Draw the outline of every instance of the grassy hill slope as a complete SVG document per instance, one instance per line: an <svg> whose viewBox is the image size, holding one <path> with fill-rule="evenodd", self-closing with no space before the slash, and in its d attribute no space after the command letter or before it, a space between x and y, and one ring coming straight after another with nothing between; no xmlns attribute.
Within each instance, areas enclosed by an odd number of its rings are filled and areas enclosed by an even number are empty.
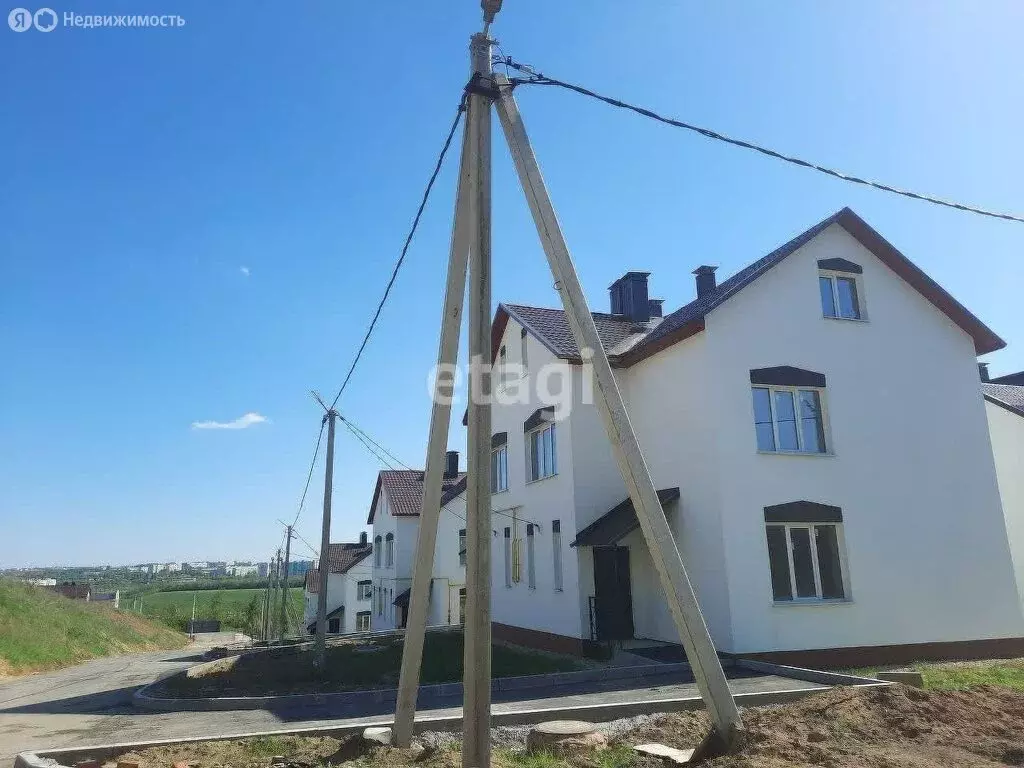
<svg viewBox="0 0 1024 768"><path fill-rule="evenodd" d="M162 625L131 614L116 611L108 604L70 600L47 590L0 579L0 676L48 670L77 663L97 657L142 650L182 648L188 640L185 636Z"/></svg>

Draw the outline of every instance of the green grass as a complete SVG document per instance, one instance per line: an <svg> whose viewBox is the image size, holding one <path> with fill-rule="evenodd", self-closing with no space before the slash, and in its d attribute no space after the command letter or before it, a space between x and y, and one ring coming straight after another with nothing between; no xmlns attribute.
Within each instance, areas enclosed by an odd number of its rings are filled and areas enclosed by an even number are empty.
<svg viewBox="0 0 1024 768"><path fill-rule="evenodd" d="M403 645L400 640L380 640L345 644L329 648L325 671L314 670L311 654L272 651L242 656L236 660L226 659L206 675L192 677L178 676L167 679L165 687L175 695L192 696L266 695L308 693L397 686ZM496 678L576 670L581 666L574 659L496 643L492 652L492 677ZM420 680L425 684L461 681L463 665L463 636L461 632L429 633L426 638Z"/></svg>
<svg viewBox="0 0 1024 768"><path fill-rule="evenodd" d="M499 754L499 760L502 766L506 765L516 768L568 768L579 763L571 762L547 752L526 753L501 750ZM605 750L598 751L588 755L586 765L596 768L628 768L639 761L639 755L630 747L623 745L614 745Z"/></svg>
<svg viewBox="0 0 1024 768"><path fill-rule="evenodd" d="M0 672L21 673L59 668L101 656L146 649L177 648L185 645L186 637L164 626L127 613L114 611L111 605L71 600L45 589L0 579Z"/></svg>
<svg viewBox="0 0 1024 768"><path fill-rule="evenodd" d="M1024 691L1024 659L1007 659L1002 660L963 662L920 662L910 665L911 668L922 673L924 688L928 690L963 690L982 685L992 685ZM880 668L861 668L852 672L872 678Z"/></svg>
<svg viewBox="0 0 1024 768"><path fill-rule="evenodd" d="M251 755L255 757L264 757L264 758L287 754L290 746L288 740L278 737L269 736L265 737L259 737L243 742L246 751Z"/></svg>
<svg viewBox="0 0 1024 768"><path fill-rule="evenodd" d="M214 590L153 592L144 594L141 598L143 615L161 620L173 627L184 630L192 614L193 596L196 597L196 619L215 619L221 621L223 630L240 630L250 633L254 631L263 605L264 589L220 589ZM292 588L289 594L291 605L290 616L301 622L304 610L302 589ZM135 598L130 597L123 600L123 607L131 609L135 604ZM272 615L276 622L280 611L279 602Z"/></svg>

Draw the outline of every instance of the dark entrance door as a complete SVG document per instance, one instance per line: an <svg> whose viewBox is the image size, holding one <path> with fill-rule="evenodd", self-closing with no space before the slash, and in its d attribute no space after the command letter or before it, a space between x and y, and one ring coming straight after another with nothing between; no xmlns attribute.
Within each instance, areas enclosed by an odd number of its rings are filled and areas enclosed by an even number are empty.
<svg viewBox="0 0 1024 768"><path fill-rule="evenodd" d="M611 641L631 639L634 634L631 594L631 586L628 547L609 546L593 548L595 591L595 632L597 641Z"/></svg>

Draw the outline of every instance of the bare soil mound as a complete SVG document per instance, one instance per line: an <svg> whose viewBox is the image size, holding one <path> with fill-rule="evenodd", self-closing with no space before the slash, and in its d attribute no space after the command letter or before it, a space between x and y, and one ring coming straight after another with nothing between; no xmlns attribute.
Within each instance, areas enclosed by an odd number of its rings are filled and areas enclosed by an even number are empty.
<svg viewBox="0 0 1024 768"><path fill-rule="evenodd" d="M987 685L964 691L927 691L900 686L870 689L838 688L785 706L743 710L747 736L742 752L707 763L713 767L778 768L793 766L822 766L829 768L924 768L958 766L973 768L1024 764L1024 693ZM630 745L653 741L683 748L692 748L708 726L705 713L675 713L623 736L619 741Z"/></svg>

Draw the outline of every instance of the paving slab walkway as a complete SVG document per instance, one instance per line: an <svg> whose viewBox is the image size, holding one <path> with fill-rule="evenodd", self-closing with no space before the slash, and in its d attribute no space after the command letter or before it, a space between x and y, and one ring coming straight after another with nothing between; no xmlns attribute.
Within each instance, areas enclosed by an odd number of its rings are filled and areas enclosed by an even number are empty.
<svg viewBox="0 0 1024 768"><path fill-rule="evenodd" d="M153 713L132 708L131 693L161 675L191 666L198 661L195 650L141 654L100 660L48 674L0 682L0 761L5 761L24 750L207 736L258 731L346 725L367 719L367 712L357 717L325 706L283 707L271 710ZM595 690L595 686L561 686L542 695L537 691L529 691L530 699L496 702L492 710L497 713L639 701L657 701L700 695L694 682L645 680L640 687L623 690ZM819 684L768 675L737 678L731 682L735 694L785 690L825 688ZM424 717L457 716L461 713L461 698L433 701L429 710L420 711Z"/></svg>

